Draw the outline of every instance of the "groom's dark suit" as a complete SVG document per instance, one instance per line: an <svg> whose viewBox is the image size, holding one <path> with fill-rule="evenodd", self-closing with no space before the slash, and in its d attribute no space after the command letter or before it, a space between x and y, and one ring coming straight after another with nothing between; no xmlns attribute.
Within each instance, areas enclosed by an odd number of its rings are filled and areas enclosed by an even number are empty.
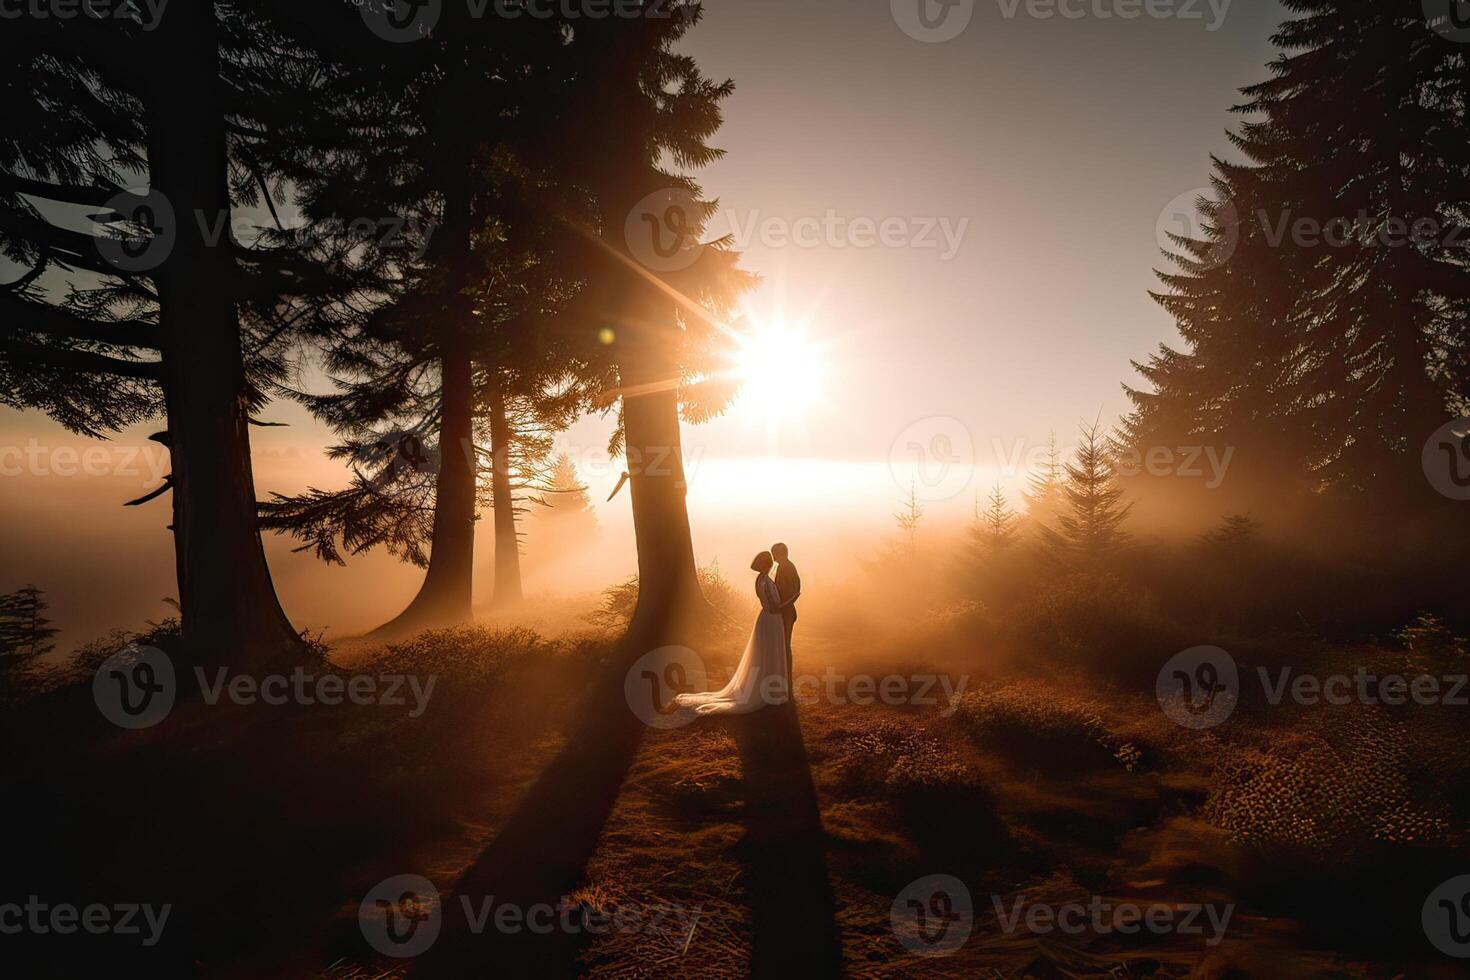
<svg viewBox="0 0 1470 980"><path fill-rule="evenodd" d="M784 603L799 592L801 587L799 575L795 566L789 559L778 563L775 578L775 582L780 600ZM788 660L788 690L790 692L793 674L791 644L794 625L797 618L795 603L784 607L781 611L783 620Z"/></svg>

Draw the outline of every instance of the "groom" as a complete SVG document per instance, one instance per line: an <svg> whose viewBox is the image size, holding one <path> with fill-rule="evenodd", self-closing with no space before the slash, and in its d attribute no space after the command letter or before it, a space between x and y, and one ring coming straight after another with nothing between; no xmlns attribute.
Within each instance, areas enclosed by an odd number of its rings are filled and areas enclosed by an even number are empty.
<svg viewBox="0 0 1470 980"><path fill-rule="evenodd" d="M775 578L775 582L780 602L780 610L783 620L787 655L787 691L792 692L793 664L791 645L794 624L797 618L795 603L801 592L800 578L795 565L790 561L787 545L782 542L771 545L770 552L778 563Z"/></svg>

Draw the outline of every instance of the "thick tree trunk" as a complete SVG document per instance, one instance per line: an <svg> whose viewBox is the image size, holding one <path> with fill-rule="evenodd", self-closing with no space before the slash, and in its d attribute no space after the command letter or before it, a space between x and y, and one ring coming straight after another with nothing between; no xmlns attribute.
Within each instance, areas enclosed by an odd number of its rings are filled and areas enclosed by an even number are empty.
<svg viewBox="0 0 1470 980"><path fill-rule="evenodd" d="M491 392L489 404L492 463L492 479L491 483L494 517L495 547L494 581L492 605L499 606L515 604L523 598L514 497L510 475L511 429L507 418L503 393L497 388Z"/></svg>
<svg viewBox="0 0 1470 980"><path fill-rule="evenodd" d="M224 122L218 91L217 45L211 5L188 3L160 22L156 39L170 78L148 94L148 152L152 187L172 205L174 242L166 261L155 273L163 338L164 385L173 476L173 525L184 640L193 657L229 662L302 662L307 650L280 607L265 558L259 532L250 453L239 321L234 302Z"/></svg>
<svg viewBox="0 0 1470 980"><path fill-rule="evenodd" d="M642 319L642 336L630 339L619 365L624 392L623 415L625 450L638 557L639 597L631 628L635 633L664 623L675 628L680 620L705 620L709 611L699 587L686 500L687 485L683 462L673 346L673 309L666 300L645 296L641 307L650 312Z"/></svg>
<svg viewBox="0 0 1470 980"><path fill-rule="evenodd" d="M712 613L699 588L686 500L687 486L683 464L677 386L679 375L676 351L680 336L675 302L644 274L637 260L628 254L623 236L624 216L633 210L648 187L602 188L608 200L620 202L605 217L606 226L617 230L603 239L609 248L604 272L614 284L610 314L617 331L617 362L623 397L624 450L628 473L638 559L639 595L629 633L672 639L687 625L703 626ZM626 161L624 173L642 173L642 162L635 157Z"/></svg>
<svg viewBox="0 0 1470 980"><path fill-rule="evenodd" d="M471 606L478 464L473 439L474 404L472 350L468 337L472 324L471 302L465 292L472 255L473 196L470 164L473 147L465 146L461 155L449 155L443 174L445 197L442 221L433 238L435 263L445 270L444 314L431 333L439 354L441 372L441 414L439 438L439 468L436 479L435 504L428 570L419 592L404 611L372 633L375 638L391 638L433 628L463 624L472 620Z"/></svg>
<svg viewBox="0 0 1470 980"><path fill-rule="evenodd" d="M419 591L406 610L373 633L381 638L431 628L463 624L471 619L476 491L476 465L472 431L472 382L471 357L459 347L446 352L441 358L442 412L439 437L439 469L436 480L436 501L428 570Z"/></svg>

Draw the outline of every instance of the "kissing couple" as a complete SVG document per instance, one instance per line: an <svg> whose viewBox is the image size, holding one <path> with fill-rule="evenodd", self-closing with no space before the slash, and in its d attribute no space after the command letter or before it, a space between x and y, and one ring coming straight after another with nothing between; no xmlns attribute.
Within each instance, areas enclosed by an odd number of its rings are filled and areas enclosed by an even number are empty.
<svg viewBox="0 0 1470 980"><path fill-rule="evenodd" d="M750 566L756 574L754 589L761 608L737 668L728 683L718 691L680 694L673 701L678 708L693 708L698 715L737 714L752 712L768 705L786 704L792 683L791 638L797 615L795 604L801 593L800 578L785 543L778 543L757 555Z"/></svg>

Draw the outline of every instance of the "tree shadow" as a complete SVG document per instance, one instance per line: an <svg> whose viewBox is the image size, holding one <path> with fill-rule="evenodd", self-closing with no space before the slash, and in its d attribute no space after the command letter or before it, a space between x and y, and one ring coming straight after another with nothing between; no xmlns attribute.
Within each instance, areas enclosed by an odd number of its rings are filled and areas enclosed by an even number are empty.
<svg viewBox="0 0 1470 980"><path fill-rule="evenodd" d="M431 949L416 959L410 975L416 979L473 975L568 976L578 973L577 956L590 936L577 911L563 912L563 899L579 886L641 744L645 726L626 701L624 684L630 663L647 646L629 638L621 644L592 688L574 723L568 742L542 772L497 836L443 898L441 932ZM752 975L785 975L796 969L811 975L839 975L841 958L817 799L795 709L789 704L729 720L743 765L747 832L738 846L746 871L744 887L752 921ZM511 930L496 927L494 909L514 905L523 915L540 906L542 928L531 928L529 916ZM489 899L491 919L482 918Z"/></svg>
<svg viewBox="0 0 1470 980"><path fill-rule="evenodd" d="M563 747L536 780L497 836L456 882L452 894L444 896L442 930L432 949L415 960L412 977L456 977L494 974L512 976L575 976L576 959L584 933L563 926L562 900L579 885L639 747L646 727L625 702L624 683L630 652L640 647L631 637L623 642L595 681ZM525 912L543 905L551 909L549 928L521 926L508 930L495 927L494 909L512 905ZM472 923L491 899L491 919ZM460 899L469 899L469 914Z"/></svg>
<svg viewBox="0 0 1470 980"><path fill-rule="evenodd" d="M731 720L730 728L741 757L746 793L745 818L747 833L737 847L745 865L744 890L751 918L752 950L750 973L754 976L790 975L833 976L841 974L841 949L825 856L825 840L816 793L794 704L790 702Z"/></svg>

